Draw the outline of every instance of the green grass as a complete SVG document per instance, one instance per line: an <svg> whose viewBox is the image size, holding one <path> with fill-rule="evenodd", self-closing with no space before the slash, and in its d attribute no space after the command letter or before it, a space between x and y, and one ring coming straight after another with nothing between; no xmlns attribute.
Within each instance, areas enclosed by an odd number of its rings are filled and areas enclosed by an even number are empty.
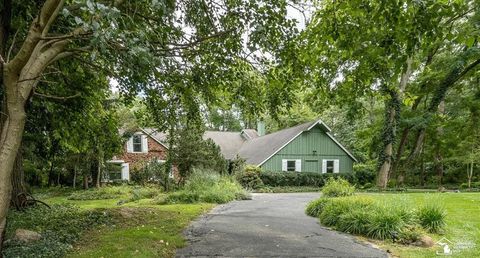
<svg viewBox="0 0 480 258"><path fill-rule="evenodd" d="M183 229L195 218L213 208L215 204L207 204L203 203L195 204L154 205L152 199L147 198L118 205L116 204L125 198L94 200L67 200L68 195L56 195L43 200L50 204L73 204L85 210L96 209L105 209L113 215L115 226L105 226L86 232L80 240L76 242L72 250L66 257L173 257L176 249L185 246L185 241L182 234Z"/></svg>
<svg viewBox="0 0 480 258"><path fill-rule="evenodd" d="M181 204L177 205L169 205L146 207L127 207L112 209L117 222L118 228L103 228L89 232L79 241L72 251L67 257L173 257L175 253L175 249L185 246L185 241L182 235L182 230L195 218L199 215L209 210L214 205L210 204ZM125 211L127 215L122 215Z"/></svg>
<svg viewBox="0 0 480 258"><path fill-rule="evenodd" d="M405 202L416 207L419 207L433 203L439 204L445 208L446 212L446 230L441 234L429 234L436 241L444 237L454 243L453 248L454 255L451 257L480 257L480 193L474 193L383 193L361 193L360 195L370 196L381 202L396 203ZM407 246L386 242L376 241L376 244L383 248L391 251L396 255L400 257L417 258L438 257L435 252L439 247L429 248L424 248Z"/></svg>

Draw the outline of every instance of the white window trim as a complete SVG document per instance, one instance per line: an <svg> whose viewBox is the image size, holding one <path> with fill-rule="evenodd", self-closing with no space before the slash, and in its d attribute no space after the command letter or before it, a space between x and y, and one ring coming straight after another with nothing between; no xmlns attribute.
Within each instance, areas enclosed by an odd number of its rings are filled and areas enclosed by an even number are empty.
<svg viewBox="0 0 480 258"><path fill-rule="evenodd" d="M334 163L334 169L333 173L339 173L339 159L323 159L322 162L322 173L327 173L327 161L333 161Z"/></svg>
<svg viewBox="0 0 480 258"><path fill-rule="evenodd" d="M135 133L135 134L131 136L127 142L127 152L130 153L136 153L134 154L143 153L148 153L148 139L146 134L140 133ZM134 136L137 136L138 134L141 138L141 151L134 151L134 145L133 140Z"/></svg>
<svg viewBox="0 0 480 258"><path fill-rule="evenodd" d="M301 172L302 170L302 160L300 159L282 159L282 171L285 172ZM287 162L290 161L295 161L295 171L288 171Z"/></svg>

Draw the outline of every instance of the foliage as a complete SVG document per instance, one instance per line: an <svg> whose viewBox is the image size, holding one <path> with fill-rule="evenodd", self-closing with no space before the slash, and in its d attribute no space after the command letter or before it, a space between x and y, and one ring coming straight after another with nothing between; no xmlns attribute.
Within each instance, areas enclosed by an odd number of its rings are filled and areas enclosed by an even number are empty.
<svg viewBox="0 0 480 258"><path fill-rule="evenodd" d="M372 211L372 216L370 216L370 220L368 226L367 236L377 239L381 239L381 240L394 238L396 234L402 231L405 225L405 221L403 221L402 216L395 210L388 209L389 207L383 207L375 209L373 213Z"/></svg>
<svg viewBox="0 0 480 258"><path fill-rule="evenodd" d="M68 257L82 258L95 257L131 257L132 255L144 257L174 257L176 249L185 246L186 242L182 233L183 229L193 220L202 214L214 207L210 204L178 204L174 205L166 205L150 207L138 206L133 206L111 209L112 217L114 217L115 227L103 228L89 232L80 240L80 244L76 246L75 250L69 253Z"/></svg>
<svg viewBox="0 0 480 258"><path fill-rule="evenodd" d="M304 172L300 173L296 172L261 172L259 176L263 183L267 186L275 187L280 186L305 186L322 187L325 183L328 178L344 178L350 182L354 183L355 179L353 173L345 173L325 174Z"/></svg>
<svg viewBox="0 0 480 258"><path fill-rule="evenodd" d="M420 208L418 212L418 219L421 226L430 232L434 233L438 233L440 231L444 228L446 224L445 220L446 216L445 210L439 206L434 204L431 204Z"/></svg>
<svg viewBox="0 0 480 258"><path fill-rule="evenodd" d="M363 164L355 164L354 167L354 173L356 181L359 186L361 186L365 187L365 185L374 183L375 181L376 176L376 172L374 168L370 166Z"/></svg>
<svg viewBox="0 0 480 258"><path fill-rule="evenodd" d="M225 160L220 151L220 147L215 144L211 139L206 140L202 139L204 131L201 125L196 124L180 129L175 133L174 138L175 146L170 150L173 157L173 162L178 168L181 179L188 179L193 171L194 167L201 169L209 169L217 171L222 174L226 172L227 166L226 160Z"/></svg>
<svg viewBox="0 0 480 258"><path fill-rule="evenodd" d="M198 202L217 203L225 203L234 200L239 200L248 198L248 194L234 178L230 176L224 176L212 171L200 170L196 170L187 181L184 187L180 190L167 195L166 198L162 198L157 202L162 203L194 203Z"/></svg>
<svg viewBox="0 0 480 258"><path fill-rule="evenodd" d="M334 197L332 198L322 197L309 203L305 211L307 215L311 216L318 217L323 225L329 226L341 231L354 234L362 235L381 240L390 239L401 243L410 244L416 241L420 238L423 229L438 233L438 229L444 226L444 209L435 206L429 209L421 208L418 212L411 204L401 199L388 202L383 202L370 197L358 196ZM431 228L437 226L437 231L431 231ZM443 214L440 218L438 214Z"/></svg>
<svg viewBox="0 0 480 258"><path fill-rule="evenodd" d="M70 194L67 198L67 199L72 200L92 200L111 199L115 199L127 194L129 190L129 188L128 187L120 186L114 186L110 187L104 187L93 189L76 191Z"/></svg>
<svg viewBox="0 0 480 258"><path fill-rule="evenodd" d="M243 173L236 173L236 177L238 181L244 188L251 189L257 189L262 188L264 184L260 178L259 174L261 173L261 169L257 166L247 165L244 170Z"/></svg>
<svg viewBox="0 0 480 258"><path fill-rule="evenodd" d="M142 164L140 164L138 169L134 169L131 174L131 181L137 184L144 185L149 184L147 183L157 184L164 187L168 184L169 185L173 184L173 179L169 177L169 173L165 167L165 163L161 162L156 159L152 159Z"/></svg>
<svg viewBox="0 0 480 258"><path fill-rule="evenodd" d="M355 187L353 186L347 181L341 178L336 179L332 178L329 178L322 189L322 195L326 197L340 197L349 196L353 195L355 191Z"/></svg>
<svg viewBox="0 0 480 258"><path fill-rule="evenodd" d="M108 214L100 211L83 211L72 205L54 205L50 208L43 206L37 206L29 209L24 212L11 211L9 215L9 222L7 230L7 235L11 237L16 229L26 229L38 232L42 234L42 238L38 241L27 244L13 240L9 240L6 246L3 254L7 257L56 257L63 256L68 250L72 248L71 244L80 238L81 234L87 230L99 225L111 223L111 219Z"/></svg>
<svg viewBox="0 0 480 258"><path fill-rule="evenodd" d="M331 199L327 198L321 197L323 198L320 198L310 202L307 206L305 212L308 216L317 217L321 214L325 206L330 200Z"/></svg>

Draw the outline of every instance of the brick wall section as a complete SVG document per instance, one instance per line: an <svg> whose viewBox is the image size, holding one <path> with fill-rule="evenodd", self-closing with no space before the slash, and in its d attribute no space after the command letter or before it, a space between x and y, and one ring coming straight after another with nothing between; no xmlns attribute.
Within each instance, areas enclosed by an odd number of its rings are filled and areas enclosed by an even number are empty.
<svg viewBox="0 0 480 258"><path fill-rule="evenodd" d="M148 149L148 153L127 153L127 144L124 144L123 149L123 153L115 157L116 159L123 160L127 163L129 163L130 169L130 173L133 170L137 169L141 166L143 162L156 158L160 160L166 160L167 156L167 149L162 145L147 135Z"/></svg>

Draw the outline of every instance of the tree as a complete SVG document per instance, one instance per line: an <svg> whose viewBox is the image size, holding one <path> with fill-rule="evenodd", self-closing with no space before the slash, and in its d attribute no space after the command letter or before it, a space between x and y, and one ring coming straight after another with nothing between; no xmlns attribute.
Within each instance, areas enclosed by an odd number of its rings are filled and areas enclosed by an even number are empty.
<svg viewBox="0 0 480 258"><path fill-rule="evenodd" d="M217 99L215 92L224 91L229 88L226 77L221 76L232 62L241 58L246 59L244 44L252 51L280 47L282 38L289 34L292 22L285 19L286 3L282 1L208 1L138 1L118 0L112 1L76 0L72 1L58 0L48 0L40 2L4 0L2 7L1 42L2 94L2 121L0 137L0 231L4 230L10 197L12 168L22 139L27 114L25 107L34 95L46 95L36 90L40 82L56 71L52 65L63 60L81 60L81 67L104 72L118 81L120 89L125 95L132 96L141 91L148 93L154 89L160 93L172 91L187 95L201 94L211 99ZM198 88L189 88L171 82L180 81L185 74L197 82ZM47 97L61 99L69 97L56 95ZM216 81L210 79L219 76Z"/></svg>
<svg viewBox="0 0 480 258"><path fill-rule="evenodd" d="M405 104L411 98L416 99L412 108L419 104L421 98L414 95L419 91L433 93L429 107L430 113L437 110L446 90L466 73L477 66L477 62L469 63L474 57L469 55L468 61L456 62L443 79L423 83L411 82L415 79L431 73L430 66L435 55L441 50L452 50L451 46L469 41L471 34L462 38L452 27L465 22L465 17L469 17L476 4L469 1L461 1L454 5L449 5L436 1L367 1L324 1L319 4L314 16L299 42L302 53L300 57L306 70L312 74L310 80L317 86L313 93L320 97L352 107L358 112L362 109L365 98L377 95L384 101L384 123L380 138L382 142L378 157L378 166L377 187L385 188L395 160L394 149L397 139L397 134ZM408 132L403 131L399 152L403 152L403 147L408 136ZM457 36L458 41L453 43L449 39Z"/></svg>

